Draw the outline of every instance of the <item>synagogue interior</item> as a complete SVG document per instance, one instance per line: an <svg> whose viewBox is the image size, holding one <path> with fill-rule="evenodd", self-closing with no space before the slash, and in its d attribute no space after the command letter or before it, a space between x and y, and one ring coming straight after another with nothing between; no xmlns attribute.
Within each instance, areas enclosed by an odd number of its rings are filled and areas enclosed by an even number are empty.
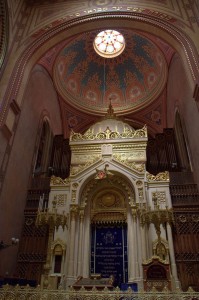
<svg viewBox="0 0 199 300"><path fill-rule="evenodd" d="M135 292L157 290L161 292L165 289L186 291L190 288L199 293L199 54L199 0L56 0L0 0L0 208L0 291L3 284L39 286L45 289L91 288L95 286L112 290L118 286L122 291L130 288Z"/></svg>

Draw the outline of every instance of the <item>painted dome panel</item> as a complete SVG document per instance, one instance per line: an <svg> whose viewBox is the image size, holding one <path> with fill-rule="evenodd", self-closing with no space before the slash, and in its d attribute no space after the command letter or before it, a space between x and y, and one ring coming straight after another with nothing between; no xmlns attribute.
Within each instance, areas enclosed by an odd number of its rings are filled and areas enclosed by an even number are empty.
<svg viewBox="0 0 199 300"><path fill-rule="evenodd" d="M110 102L112 103L114 110L118 115L136 111L141 109L157 98L165 86L167 74L167 65L163 54L156 45L142 34L128 30L123 30L122 33L125 39L126 46L123 52L119 56L112 58L105 58L98 55L93 47L93 42L96 36L97 32L89 32L79 36L70 42L61 50L56 59L53 73L54 81L58 91L65 101L74 106L87 112L104 115Z"/></svg>

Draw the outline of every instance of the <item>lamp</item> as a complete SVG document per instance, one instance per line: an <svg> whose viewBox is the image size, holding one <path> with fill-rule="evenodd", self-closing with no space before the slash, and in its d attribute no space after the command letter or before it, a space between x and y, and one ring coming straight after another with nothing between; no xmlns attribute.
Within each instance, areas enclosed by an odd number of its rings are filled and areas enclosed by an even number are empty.
<svg viewBox="0 0 199 300"><path fill-rule="evenodd" d="M11 238L11 243L9 244L4 243L3 239L2 241L1 239L0 246L0 250L2 250L6 248L11 246L15 246L19 243L19 239L17 238L13 238L15 237Z"/></svg>

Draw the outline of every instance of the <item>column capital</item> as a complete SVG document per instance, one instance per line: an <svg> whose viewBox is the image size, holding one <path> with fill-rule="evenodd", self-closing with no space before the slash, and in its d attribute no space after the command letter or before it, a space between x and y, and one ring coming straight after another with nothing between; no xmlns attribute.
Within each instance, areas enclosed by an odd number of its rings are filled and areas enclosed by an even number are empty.
<svg viewBox="0 0 199 300"><path fill-rule="evenodd" d="M131 210L134 222L136 220L138 212L138 205L137 207L136 203L135 203L131 205Z"/></svg>
<svg viewBox="0 0 199 300"><path fill-rule="evenodd" d="M70 213L71 219L75 219L78 214L79 210L79 205L75 204L71 204L70 207Z"/></svg>
<svg viewBox="0 0 199 300"><path fill-rule="evenodd" d="M85 208L81 208L80 207L79 212L80 221L83 221L85 212L84 209Z"/></svg>

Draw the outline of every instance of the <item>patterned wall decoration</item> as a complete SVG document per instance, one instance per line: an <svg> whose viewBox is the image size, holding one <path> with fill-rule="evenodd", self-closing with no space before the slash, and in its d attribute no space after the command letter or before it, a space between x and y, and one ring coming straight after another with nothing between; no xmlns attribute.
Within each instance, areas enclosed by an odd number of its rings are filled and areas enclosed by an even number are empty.
<svg viewBox="0 0 199 300"><path fill-rule="evenodd" d="M147 105L159 95L165 84L167 77L167 65L163 53L147 38L139 33L126 30L121 30L126 40L126 46L124 52L117 57L110 59L100 57L93 49L93 41L97 31L91 32L81 35L68 44L64 48L59 54L54 65L54 81L59 92L65 100L74 106L89 112L102 113L106 112L110 100L116 113L128 113L131 111L136 111Z"/></svg>
<svg viewBox="0 0 199 300"><path fill-rule="evenodd" d="M34 37L38 37L49 29L68 20L94 13L111 12L134 12L152 16L165 20L179 28L194 32L198 26L198 6L196 1L190 0L156 0L148 1L150 0L135 1L129 0L125 1L117 0L108 0L100 1L96 0L82 1L67 0L51 1L52 0L41 1L27 0L26 2L29 7L33 9L31 15L34 11L35 18L29 18L28 21L29 34L33 34ZM183 9L185 6L189 11L188 13Z"/></svg>
<svg viewBox="0 0 199 300"><path fill-rule="evenodd" d="M8 10L6 2L2 0L0 0L0 71L2 66L6 55L8 40Z"/></svg>

